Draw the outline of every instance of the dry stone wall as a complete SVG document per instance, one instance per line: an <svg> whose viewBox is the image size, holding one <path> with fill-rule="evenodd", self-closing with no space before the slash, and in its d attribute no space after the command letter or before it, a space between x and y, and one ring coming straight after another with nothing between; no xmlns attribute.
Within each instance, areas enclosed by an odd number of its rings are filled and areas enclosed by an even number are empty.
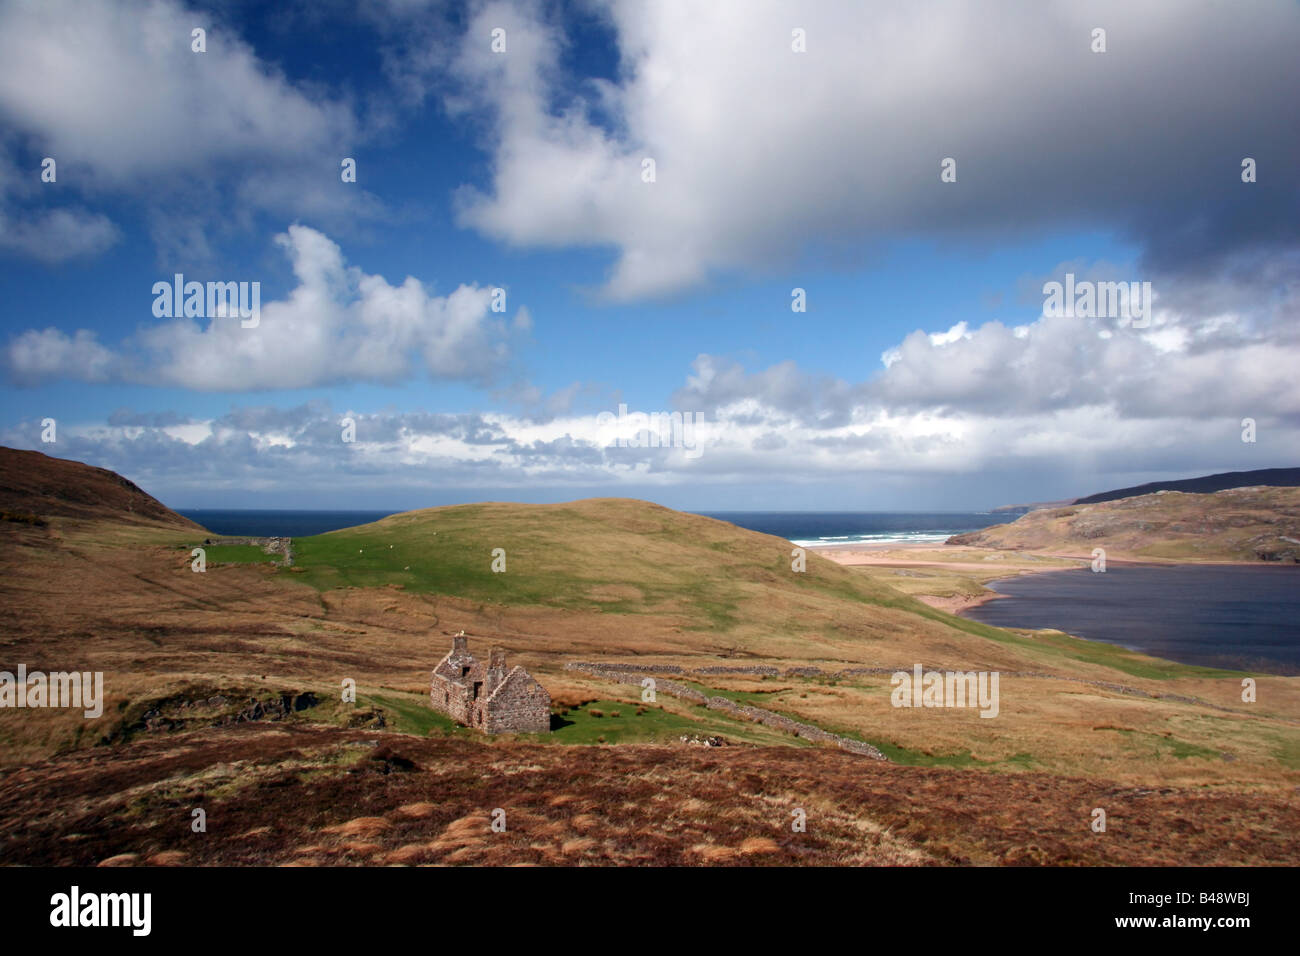
<svg viewBox="0 0 1300 956"><path fill-rule="evenodd" d="M570 669L598 668L604 671L635 671L642 674L671 673L677 675L735 675L780 676L788 678L821 678L833 680L846 679L858 676L890 676L901 671L911 673L912 665L896 667L870 667L862 666L831 670L809 665L791 667L781 671L769 665L735 666L716 665L690 670L674 665L574 662L565 666ZM1055 680L1083 684L1120 694L1151 699L1161 699L1192 704L1226 712L1234 712L1231 708L1197 698L1171 694L1156 695L1141 689L1112 682L1031 671L1003 671L1000 676ZM927 665L925 671L964 671L970 669ZM684 688L691 694L703 697L692 689ZM657 681L658 688L664 688L665 681ZM704 700L692 700L694 704Z"/></svg>
<svg viewBox="0 0 1300 956"><path fill-rule="evenodd" d="M293 567L294 557L291 538L238 537L234 536L214 536L205 539L203 543L204 547L219 546L251 546L260 547L265 555L279 555L278 564L285 567Z"/></svg>
<svg viewBox="0 0 1300 956"><path fill-rule="evenodd" d="M847 751L883 761L887 759L882 752L869 744L834 734L823 729L759 707L743 704L721 696L708 696L690 687L671 680L655 678L656 691L721 712L780 730L811 741L832 743ZM571 662L565 665L566 669L583 672L612 682L640 685L647 671L630 672L616 667L590 662ZM708 673L709 669L701 669L695 673Z"/></svg>

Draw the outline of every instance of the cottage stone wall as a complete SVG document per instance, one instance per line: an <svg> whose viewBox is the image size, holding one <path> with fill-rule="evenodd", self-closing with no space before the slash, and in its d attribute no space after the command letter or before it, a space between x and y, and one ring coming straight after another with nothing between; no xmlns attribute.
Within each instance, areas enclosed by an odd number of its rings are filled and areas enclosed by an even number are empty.
<svg viewBox="0 0 1300 956"><path fill-rule="evenodd" d="M489 733L518 732L529 733L550 732L550 697L543 687L522 668L516 666L498 687L483 707L484 714L483 729Z"/></svg>
<svg viewBox="0 0 1300 956"><path fill-rule="evenodd" d="M431 694L431 703L434 708L443 712L462 724L473 725L473 717L468 688L434 673Z"/></svg>
<svg viewBox="0 0 1300 956"><path fill-rule="evenodd" d="M457 634L452 649L439 663L431 675L430 706L460 723L490 733L520 732L525 733L550 732L550 695L523 667L517 666L507 672L504 649L492 648L486 667L469 654L465 637Z"/></svg>
<svg viewBox="0 0 1300 956"><path fill-rule="evenodd" d="M203 545L207 547L216 546L254 546L261 547L265 555L280 555L279 565L286 567L292 567L294 563L294 554L291 538L277 538L222 536L212 536L204 540Z"/></svg>

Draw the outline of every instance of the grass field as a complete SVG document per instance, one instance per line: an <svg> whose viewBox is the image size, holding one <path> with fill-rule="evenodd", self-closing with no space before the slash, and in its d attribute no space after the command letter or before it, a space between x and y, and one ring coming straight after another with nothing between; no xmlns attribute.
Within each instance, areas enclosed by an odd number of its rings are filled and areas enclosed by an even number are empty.
<svg viewBox="0 0 1300 956"><path fill-rule="evenodd" d="M128 488L129 520L115 519L111 503L43 479L11 507L44 521L0 521L0 585L6 658L33 669L103 672L103 716L89 719L74 707L0 708L0 821L7 863L192 862L223 864L676 862L681 863L1295 863L1300 860L1300 679L1189 667L1050 631L1009 631L962 619L918 600L917 595L976 593L999 567L1060 563L1057 557L955 549L945 569L847 568L808 551L806 571L792 570L790 542L642 502L607 499L552 505L489 504L428 510L294 542L297 567L283 567L255 546L211 545L206 573L193 573L189 551L210 536ZM550 734L484 737L428 707L429 672L462 631L478 656L498 645L546 686L557 718ZM662 695L652 708L639 705L637 688L565 667L575 659L682 668L704 692L754 704L880 748L889 762L872 760ZM998 672L1002 680L996 720L965 707L893 707L889 673L914 667ZM822 677L699 673L717 665L822 668ZM189 841L187 807L206 806L220 838ZM498 840L484 824L491 807L509 810L509 837ZM808 810L808 839L788 836L791 807ZM1111 826L1103 840L1088 829L1091 808L1106 807ZM725 737L725 747L685 746L682 735ZM1242 677L1257 680L1257 700L1243 700ZM504 551L505 571L493 573L494 549Z"/></svg>
<svg viewBox="0 0 1300 956"><path fill-rule="evenodd" d="M406 513L363 526L295 540L294 549L303 580L317 588L401 586L415 592L453 595L478 601L632 613L665 608L687 608L699 627L726 627L737 622L750 584L756 582L808 597L874 602L888 594L886 589L856 579L829 562L810 556L819 573L793 573L790 546L780 538L744 532L749 540L739 540L734 526L637 502L609 499L561 505L529 506L527 519L521 520L520 506L493 504L461 506ZM492 571L495 550L504 551L504 571Z"/></svg>
<svg viewBox="0 0 1300 956"><path fill-rule="evenodd" d="M808 741L698 707L674 701L644 705L623 699L598 698L570 707L556 705L553 709L551 733L536 735L505 735L534 742L558 745L582 745L636 743L676 743L682 735L719 735L734 743L798 746L810 746ZM423 736L453 736L482 740L481 736L431 708L425 697L394 692L362 693L358 699L366 705L382 708L392 730ZM334 720L342 720L341 708L335 708Z"/></svg>
<svg viewBox="0 0 1300 956"><path fill-rule="evenodd" d="M207 574L192 573L188 549L202 542L203 533L53 522L48 529L6 522L6 546L0 554L15 660L68 661L105 672L106 714L122 714L155 697L194 685L316 691L326 700L346 677L375 698L360 705L381 709L390 732L481 740L427 708L428 674L462 629L479 655L495 644L535 675L574 720L559 726L549 742L620 746L674 740L683 733L718 734L734 742L799 746L798 738L664 698L665 710L637 714L626 687L564 669L573 660L632 660L698 668L720 663L788 667L987 670L1001 673L1001 714L988 721L972 710L892 708L888 674L839 679L691 677L708 689L877 746L897 763L1017 774L1031 771L1130 784L1289 791L1300 783L1300 680L1258 675L1258 702L1242 703L1239 673L1176 664L1056 632L1007 631L954 616L915 599L943 587L977 588L998 563L970 553L939 576L840 566L809 551L806 572L791 570L790 542L641 502L608 499L545 506L494 504L428 510L294 542L297 568L282 568L252 547L213 546ZM67 712L0 713L0 744L9 765L95 744L104 731ZM323 707L302 716L344 726L367 716ZM492 572L493 548L505 549L506 572Z"/></svg>
<svg viewBox="0 0 1300 956"><path fill-rule="evenodd" d="M559 671L565 659L638 655L694 667L728 657L787 665L945 667L1067 677L1077 682L1008 676L1002 680L1003 713L996 721L979 720L972 712L899 711L890 707L888 678L783 681L781 691L715 679L701 689L774 710L876 746L907 764L1140 776L1158 765L1174 779L1221 785L1248 779L1261 785L1278 773L1290 775L1300 698L1295 681L1273 678L1266 704L1244 709L1238 699L1241 673L1183 665L1055 632L1008 631L949 614L916 600L913 594L978 593L986 581L1005 572L987 553L955 551L948 569L845 568L810 552L805 573L791 571L789 542L633 500L604 499L546 506L491 504L432 509L294 542L298 568L292 578L319 592L332 614L356 603L371 624L428 602L464 608L475 622L469 633L496 633L554 692L614 699L622 689ZM606 743L665 739L656 727L590 718L577 709L579 730L561 727L556 739ZM751 741L756 730L718 725L719 715L701 711L713 723L708 731ZM1143 700L1086 683L1133 686L1156 696ZM491 570L497 547L505 551L505 572ZM1045 557L1032 562L1068 568L1071 560ZM1207 717L1202 700L1224 709ZM1094 728L1129 727L1128 736ZM687 732L673 723L665 735Z"/></svg>
<svg viewBox="0 0 1300 956"><path fill-rule="evenodd" d="M278 556L266 554L261 547L254 545L211 545L204 548L207 562L211 564L246 563L274 563Z"/></svg>

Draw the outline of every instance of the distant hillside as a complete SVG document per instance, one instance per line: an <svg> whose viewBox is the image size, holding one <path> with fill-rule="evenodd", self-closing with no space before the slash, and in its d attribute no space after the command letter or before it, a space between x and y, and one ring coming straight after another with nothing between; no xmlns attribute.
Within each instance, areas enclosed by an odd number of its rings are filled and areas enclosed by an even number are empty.
<svg viewBox="0 0 1300 956"><path fill-rule="evenodd" d="M1150 494L1160 491L1175 491L1192 494L1207 494L1235 488L1262 486L1275 487L1300 487L1300 468L1275 468L1238 472L1222 473L1190 479L1156 482L1094 494L1073 500L1073 504L1091 504Z"/></svg>
<svg viewBox="0 0 1300 956"><path fill-rule="evenodd" d="M1171 491L1032 512L1010 523L948 538L948 544L1086 555L1098 546L1115 555L1183 560L1224 561L1253 560L1295 562L1300 559L1300 488L1250 487L1235 488L1210 494L1188 494Z"/></svg>
<svg viewBox="0 0 1300 956"><path fill-rule="evenodd" d="M1005 505L991 509L993 514L1000 514L1017 513L1022 514L1043 509L1060 507L1074 503L1073 499L1063 499L1055 501Z"/></svg>
<svg viewBox="0 0 1300 956"><path fill-rule="evenodd" d="M173 512L133 483L112 471L69 460L50 457L39 452L0 447L0 510L8 521L28 521L33 517L42 520L55 517L175 526L181 528L200 529L199 525Z"/></svg>

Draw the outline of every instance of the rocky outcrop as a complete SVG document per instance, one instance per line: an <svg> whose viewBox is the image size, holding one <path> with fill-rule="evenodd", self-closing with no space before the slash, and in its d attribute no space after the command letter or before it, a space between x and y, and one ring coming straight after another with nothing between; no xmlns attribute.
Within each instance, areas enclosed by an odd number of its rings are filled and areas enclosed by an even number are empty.
<svg viewBox="0 0 1300 956"><path fill-rule="evenodd" d="M279 721L319 705L320 700L314 693L289 691L258 697L237 693L207 693L189 691L137 704L134 716L129 716L100 742L107 744L139 734L183 731L201 727L217 727L256 721Z"/></svg>

